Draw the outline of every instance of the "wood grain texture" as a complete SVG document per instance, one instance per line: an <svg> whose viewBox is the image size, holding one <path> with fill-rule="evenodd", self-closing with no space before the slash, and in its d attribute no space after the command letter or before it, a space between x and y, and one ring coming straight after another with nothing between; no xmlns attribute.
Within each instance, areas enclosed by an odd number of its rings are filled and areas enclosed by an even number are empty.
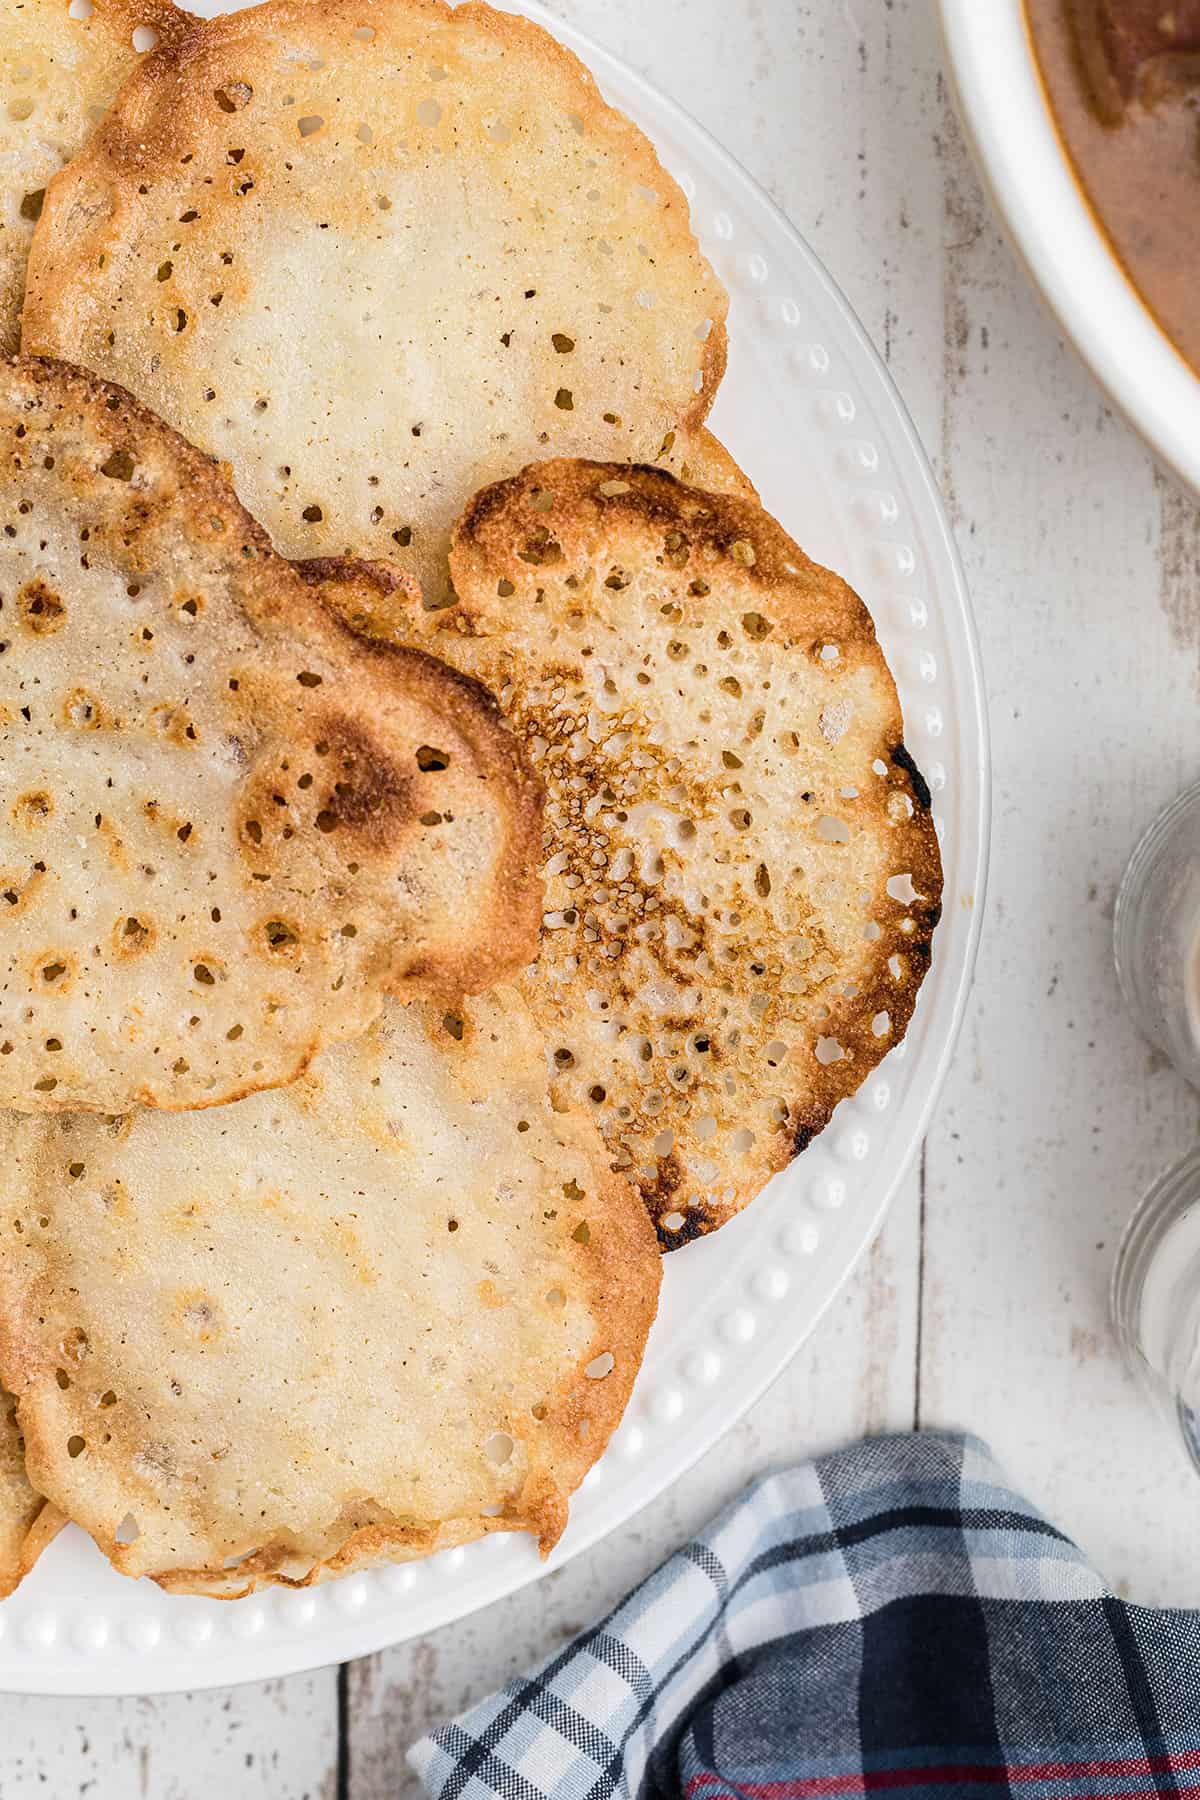
<svg viewBox="0 0 1200 1800"><path fill-rule="evenodd" d="M334 1727L336 1674L217 1696L138 1703L0 1702L0 1794L180 1797L283 1795L413 1800L400 1757L411 1737L565 1641L638 1579L756 1472L865 1432L911 1425L967 1425L992 1441L1016 1480L1087 1549L1114 1584L1143 1602L1200 1602L1200 1569L1189 1553L1198 1496L1171 1443L1124 1378L1106 1323L1106 1287L1117 1234L1151 1175L1196 1138L1200 1103L1139 1040L1121 1012L1109 958L1112 900L1126 853L1153 812L1199 770L1200 516L1107 407L1033 294L989 214L948 105L929 0L656 0L555 0L558 14L601 39L679 97L766 185L836 274L889 363L939 470L975 594L993 709L996 817L991 901L976 991L954 1070L925 1150L876 1245L801 1354L753 1411L677 1487L624 1531L537 1587L434 1637L352 1666L342 1687L346 1730L339 1773ZM242 1750L280 1757L278 1781L234 1769Z"/></svg>
<svg viewBox="0 0 1200 1800"><path fill-rule="evenodd" d="M1197 771L1197 515L1195 505L1165 479L1056 336L984 206L949 114L938 147L949 223L960 244L946 264L946 328L955 348L946 370L943 454L953 465L957 531L976 603L991 698L996 800L990 912L973 1015L930 1140L921 1393L928 1418L967 1424L989 1439L1014 1478L1085 1548L1112 1584L1143 1603L1196 1604L1200 1575L1189 1552L1197 1495L1169 1439L1125 1376L1107 1322L1107 1286L1119 1233L1147 1182L1196 1138L1197 1100L1138 1036L1122 1012L1111 961L1112 904L1126 856L1144 825Z"/></svg>
<svg viewBox="0 0 1200 1800"><path fill-rule="evenodd" d="M0 1791L7 1800L167 1800L337 1800L337 1711L335 1671L209 1693L134 1700L63 1700L0 1697Z"/></svg>

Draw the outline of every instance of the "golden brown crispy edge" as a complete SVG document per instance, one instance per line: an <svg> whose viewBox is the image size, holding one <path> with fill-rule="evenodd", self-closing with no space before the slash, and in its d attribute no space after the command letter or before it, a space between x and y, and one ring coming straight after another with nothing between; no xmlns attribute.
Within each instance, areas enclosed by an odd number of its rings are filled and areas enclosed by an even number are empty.
<svg viewBox="0 0 1200 1800"><path fill-rule="evenodd" d="M140 26L149 26L158 33L160 43L176 40L198 22L196 16L166 0L93 0L93 10L90 16L115 37L131 39L133 31Z"/></svg>
<svg viewBox="0 0 1200 1800"><path fill-rule="evenodd" d="M759 502L759 495L751 480L724 445L705 425L691 433L671 434L669 442L654 464L673 476L684 485L710 492L730 494L755 502Z"/></svg>
<svg viewBox="0 0 1200 1800"><path fill-rule="evenodd" d="M93 9L86 23L90 31L103 33L115 45L119 42L130 50L129 71L137 66L138 56L132 49L132 34L138 26L148 26L157 33L159 44L174 42L194 20L192 15L172 5L170 0L93 0ZM15 279L4 279L0 289L0 356L14 355L19 347L24 286L24 269L15 268L10 272ZM67 0L62 0L62 12L67 13Z"/></svg>
<svg viewBox="0 0 1200 1800"><path fill-rule="evenodd" d="M43 1552L68 1522L62 1514L48 1502L43 1502L28 1528L21 1544L15 1564L0 1570L0 1600L9 1597L32 1570Z"/></svg>
<svg viewBox="0 0 1200 1800"><path fill-rule="evenodd" d="M495 884L497 904L487 913L494 929L460 946L453 958L443 954L436 969L409 968L406 989L452 1004L464 995L480 993L515 974L533 960L541 927L544 889L537 862L545 794L492 694L483 684L424 649L355 631L346 616L360 613L364 594L389 599L394 607L403 591L411 608L421 605L412 583L385 564L339 559L311 559L291 565L304 584L320 586L320 603L332 624L354 642L359 653L378 659L384 668L396 653L407 659L409 690L451 712L457 730L470 737L485 778L506 794L507 837Z"/></svg>
<svg viewBox="0 0 1200 1800"><path fill-rule="evenodd" d="M0 1601L12 1594L36 1563L41 1553L66 1522L63 1516L33 1488L25 1468L25 1454L16 1398L6 1391L0 1391L0 1480L6 1491L2 1507L4 1516L0 1523Z"/></svg>

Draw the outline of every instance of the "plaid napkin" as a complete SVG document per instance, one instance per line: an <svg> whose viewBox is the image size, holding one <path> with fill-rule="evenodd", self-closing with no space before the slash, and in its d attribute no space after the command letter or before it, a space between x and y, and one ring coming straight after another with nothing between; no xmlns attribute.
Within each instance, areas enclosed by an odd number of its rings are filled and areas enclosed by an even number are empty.
<svg viewBox="0 0 1200 1800"><path fill-rule="evenodd" d="M688 1796L690 1800L824 1800L888 1789L969 1800L1011 1793L1028 1800L1126 1800L1200 1792L1200 1614L1148 1611L1115 1599L1071 1543L1007 1486L984 1445L970 1438L918 1435L875 1440L761 1480L603 1620L538 1669L414 1746L409 1760L434 1800L604 1800L608 1796Z"/></svg>

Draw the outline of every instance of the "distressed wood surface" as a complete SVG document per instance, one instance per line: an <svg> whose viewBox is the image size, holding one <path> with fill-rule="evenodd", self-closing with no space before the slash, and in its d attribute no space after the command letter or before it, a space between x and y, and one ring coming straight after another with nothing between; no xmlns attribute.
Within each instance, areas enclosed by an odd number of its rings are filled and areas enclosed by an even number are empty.
<svg viewBox="0 0 1200 1800"><path fill-rule="evenodd" d="M863 1433L921 1423L969 1427L990 1440L1024 1489L1082 1543L1113 1584L1144 1603L1200 1604L1200 1567L1192 1554L1200 1491L1124 1376L1106 1322L1106 1286L1118 1232L1147 1180L1196 1137L1200 1104L1122 1018L1109 956L1112 903L1123 860L1142 825L1197 770L1200 667L1200 516L1107 406L1037 301L985 205L944 89L931 0L556 0L556 9L674 92L752 170L816 246L883 350L939 470L976 600L991 698L996 778L993 871L984 946L968 1028L922 1159L854 1280L775 1388L693 1472L620 1534L536 1587L462 1624L347 1668L234 1692L130 1702L0 1701L0 1796L46 1796L377 1800L411 1793L401 1754L413 1737L565 1640L647 1571L759 1469Z"/></svg>

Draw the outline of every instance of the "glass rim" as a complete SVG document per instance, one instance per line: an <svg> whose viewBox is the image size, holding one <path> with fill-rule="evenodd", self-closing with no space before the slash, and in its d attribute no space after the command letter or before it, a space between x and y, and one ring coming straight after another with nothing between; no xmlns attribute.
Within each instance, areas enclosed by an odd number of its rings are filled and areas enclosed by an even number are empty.
<svg viewBox="0 0 1200 1800"><path fill-rule="evenodd" d="M1189 1197L1200 1203L1200 1140L1153 1180L1136 1206L1122 1233L1110 1282L1109 1304L1110 1316L1127 1363L1136 1370L1147 1367L1137 1339L1137 1300L1166 1215L1177 1213Z"/></svg>
<svg viewBox="0 0 1200 1800"><path fill-rule="evenodd" d="M1136 990L1131 935L1136 926L1141 884L1158 851L1183 813L1200 801L1200 778L1185 787L1152 819L1137 841L1124 867L1115 900L1112 933L1114 963L1123 999L1130 1014L1145 1032L1146 1026L1141 998Z"/></svg>

